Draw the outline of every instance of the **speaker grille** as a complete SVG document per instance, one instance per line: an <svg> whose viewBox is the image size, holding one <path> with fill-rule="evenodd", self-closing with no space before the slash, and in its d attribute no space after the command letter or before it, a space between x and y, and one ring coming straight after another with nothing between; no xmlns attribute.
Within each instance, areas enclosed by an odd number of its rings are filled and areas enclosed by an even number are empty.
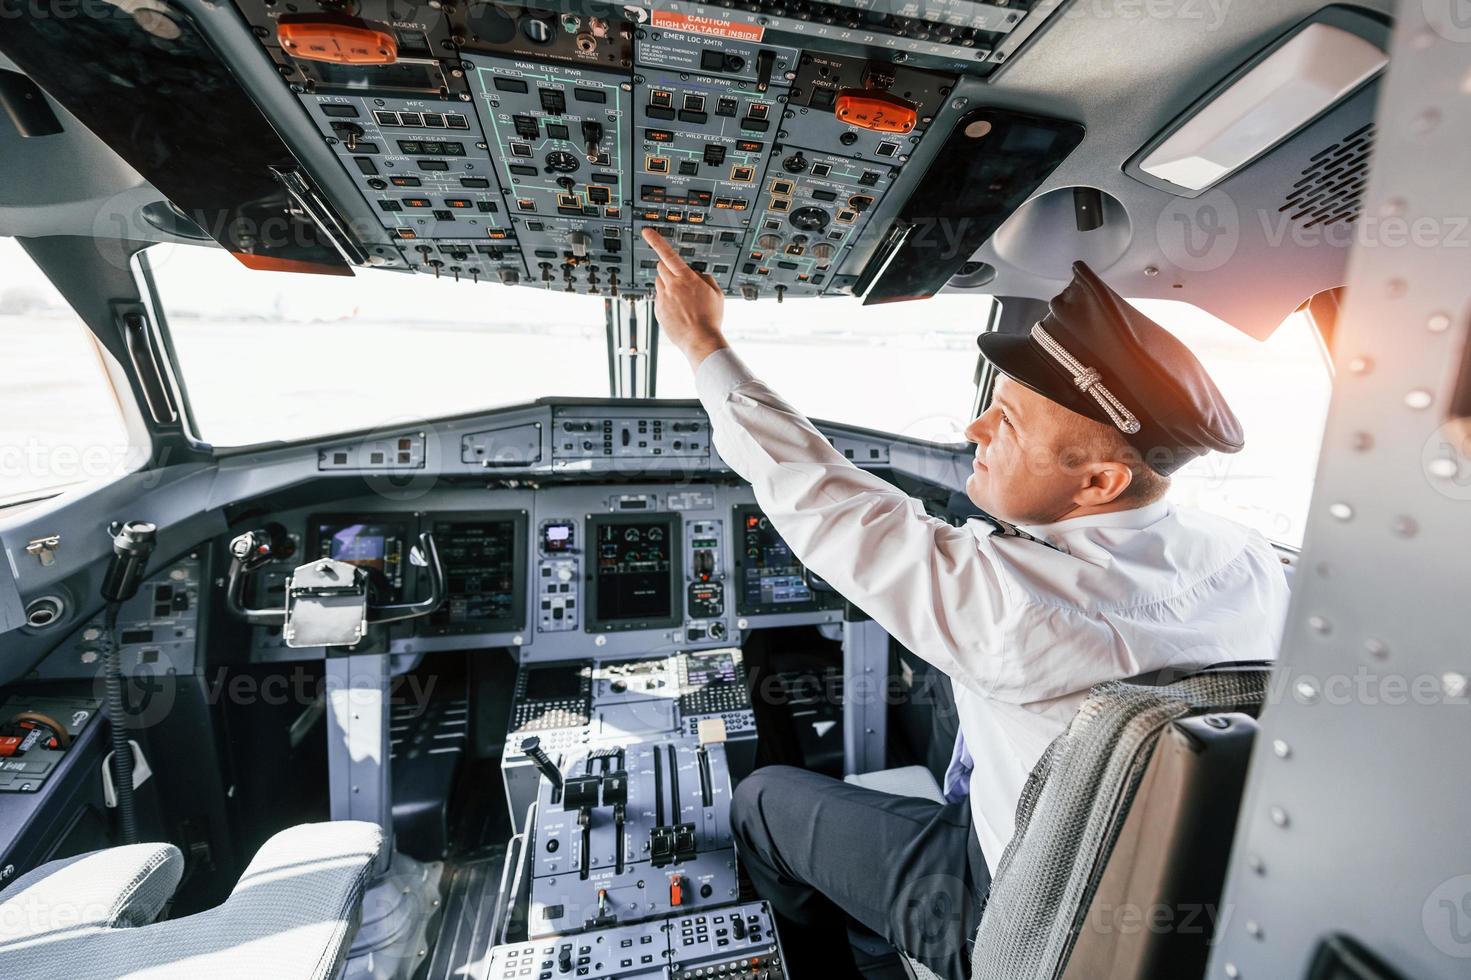
<svg viewBox="0 0 1471 980"><path fill-rule="evenodd" d="M1370 123L1350 133L1340 140L1315 154L1287 195L1278 212L1286 212L1305 227L1355 222L1361 211L1363 190L1367 180L1367 162L1372 149L1375 132L1374 124Z"/></svg>

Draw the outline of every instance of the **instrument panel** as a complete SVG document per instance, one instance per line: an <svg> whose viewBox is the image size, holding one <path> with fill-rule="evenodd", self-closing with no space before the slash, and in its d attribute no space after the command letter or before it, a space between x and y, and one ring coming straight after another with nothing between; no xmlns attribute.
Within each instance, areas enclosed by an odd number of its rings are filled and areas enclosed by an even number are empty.
<svg viewBox="0 0 1471 980"><path fill-rule="evenodd" d="M283 584L297 565L313 556L330 557L364 567L381 602L417 602L429 587L426 569L411 559L409 545L424 531L433 532L445 575L448 598L429 615L383 627L379 641L390 653L511 646L523 662L543 662L587 656L646 657L662 651L712 649L739 643L743 631L764 626L840 622L844 603L836 594L812 590L802 566L754 505L748 488L716 484L590 484L504 490L440 488L398 510L366 497L343 501L337 511L298 510L271 515L304 549L253 571L246 590L252 605L269 607L284 600ZM253 629L253 656L259 660L299 659L302 652L287 649L275 627Z"/></svg>
<svg viewBox="0 0 1471 980"><path fill-rule="evenodd" d="M409 19L386 0L366 0L351 7L236 0L243 15L409 268L431 275L612 296L639 295L653 289L654 256L639 236L645 226L660 229L696 269L713 277L726 292L751 298L847 293L876 251L867 229L878 214L886 227L902 205L893 188L917 155L933 156L946 135L929 136L962 75L986 76L1050 14L1053 5L1026 0L1002 6L951 0L909 16L885 15L856 0L804 4L802 13L781 4L563 4L555 9L485 2L415 7Z"/></svg>

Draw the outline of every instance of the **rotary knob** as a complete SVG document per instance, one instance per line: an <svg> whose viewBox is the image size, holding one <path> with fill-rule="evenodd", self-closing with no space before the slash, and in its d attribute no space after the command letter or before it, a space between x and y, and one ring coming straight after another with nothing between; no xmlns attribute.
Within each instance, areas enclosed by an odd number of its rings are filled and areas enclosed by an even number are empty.
<svg viewBox="0 0 1471 980"><path fill-rule="evenodd" d="M537 44L543 45L550 44L554 38L556 33L555 28L550 21L536 17L528 16L522 22L521 26L523 34L530 40Z"/></svg>

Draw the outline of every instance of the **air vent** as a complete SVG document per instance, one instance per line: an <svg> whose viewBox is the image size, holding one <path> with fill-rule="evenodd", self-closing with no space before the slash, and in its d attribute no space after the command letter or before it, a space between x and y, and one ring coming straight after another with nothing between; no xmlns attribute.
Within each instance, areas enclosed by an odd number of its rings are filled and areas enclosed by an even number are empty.
<svg viewBox="0 0 1471 980"><path fill-rule="evenodd" d="M65 602L60 596L48 595L37 598L26 605L26 624L34 629L43 629L52 625L61 619L65 612Z"/></svg>
<svg viewBox="0 0 1471 980"><path fill-rule="evenodd" d="M1279 209L1306 227L1327 226L1339 223L1349 224L1355 221L1361 212L1363 191L1368 177L1367 164L1375 133L1374 125L1370 123L1356 130L1313 156Z"/></svg>

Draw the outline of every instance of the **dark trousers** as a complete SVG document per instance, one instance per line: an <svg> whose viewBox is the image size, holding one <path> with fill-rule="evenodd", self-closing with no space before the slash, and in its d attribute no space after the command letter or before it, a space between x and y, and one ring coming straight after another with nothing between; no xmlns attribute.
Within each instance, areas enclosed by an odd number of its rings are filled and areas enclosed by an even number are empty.
<svg viewBox="0 0 1471 980"><path fill-rule="evenodd" d="M945 805L868 790L804 770L775 765L755 771L736 786L731 815L739 856L759 895L771 903L781 921L781 937L793 980L810 980L855 973L847 938L845 913L943 977L960 979L969 975L970 949L991 878L972 827L969 803Z"/></svg>

